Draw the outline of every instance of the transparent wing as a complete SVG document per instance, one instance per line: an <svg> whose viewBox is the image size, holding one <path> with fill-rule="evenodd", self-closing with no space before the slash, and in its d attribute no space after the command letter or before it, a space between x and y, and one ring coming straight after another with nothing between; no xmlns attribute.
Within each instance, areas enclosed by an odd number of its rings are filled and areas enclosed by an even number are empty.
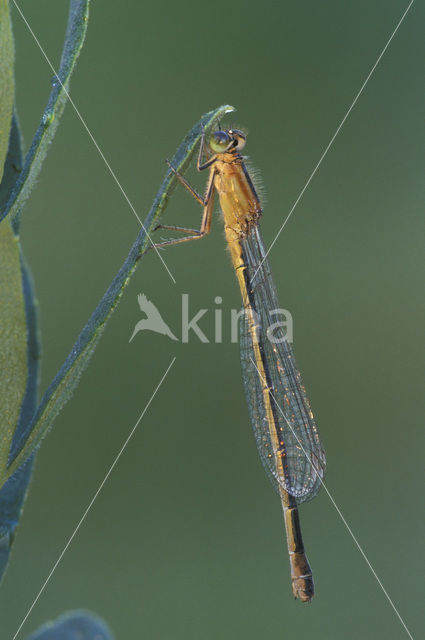
<svg viewBox="0 0 425 640"><path fill-rule="evenodd" d="M300 503L310 499L318 492L324 474L326 462L325 455L320 443L317 429L306 393L295 360L292 348L286 338L284 327L279 324L273 311L279 309L276 292L272 279L258 227L256 227L241 241L246 267L245 276L250 306L254 311L256 329L254 333L249 313L242 313L240 319L240 342L243 379L251 420L260 457L268 475L277 490L279 484ZM266 371L267 381L260 374L257 359L260 355ZM283 472L278 472L277 455L284 459ZM273 420L267 409L268 404L272 406ZM280 444L279 449L273 444L277 440ZM272 437L274 428L277 437ZM253 343L258 340L258 347Z"/></svg>

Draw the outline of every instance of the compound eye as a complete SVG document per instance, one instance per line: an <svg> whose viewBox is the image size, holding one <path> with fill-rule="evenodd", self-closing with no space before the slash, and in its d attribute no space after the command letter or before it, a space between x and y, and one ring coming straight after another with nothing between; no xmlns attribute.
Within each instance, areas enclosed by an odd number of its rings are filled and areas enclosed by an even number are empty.
<svg viewBox="0 0 425 640"><path fill-rule="evenodd" d="M227 132L223 131L217 131L213 133L213 134L209 142L209 145L213 151L217 153L221 153L225 151L225 150L231 142L231 138Z"/></svg>

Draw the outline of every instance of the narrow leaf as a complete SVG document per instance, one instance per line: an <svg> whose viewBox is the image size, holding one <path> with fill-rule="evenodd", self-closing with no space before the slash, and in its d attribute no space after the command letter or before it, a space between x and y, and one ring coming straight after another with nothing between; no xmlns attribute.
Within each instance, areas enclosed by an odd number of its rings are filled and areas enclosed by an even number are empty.
<svg viewBox="0 0 425 640"><path fill-rule="evenodd" d="M8 563L15 535L15 531L19 521L23 505L32 473L34 457L34 454L7 481L0 490L0 582L3 577Z"/></svg>
<svg viewBox="0 0 425 640"><path fill-rule="evenodd" d="M89 0L71 0L68 22L59 70L52 81L53 86L44 112L28 153L25 160L24 165L9 199L0 216L0 220L7 215L11 216L13 226L15 231L19 228L20 216L24 204L36 181L49 145L53 138L66 103L70 77L83 44L87 27ZM0 0L1 4L5 0Z"/></svg>
<svg viewBox="0 0 425 640"><path fill-rule="evenodd" d="M0 0L0 181L1 183L3 172L3 168L8 150L9 136L14 100L14 46L12 33L8 0Z"/></svg>
<svg viewBox="0 0 425 640"><path fill-rule="evenodd" d="M0 210L1 212L9 199L17 179L22 169L22 139L16 112L13 115L11 130L10 128L9 146L4 167L4 171L2 180L0 184Z"/></svg>
<svg viewBox="0 0 425 640"><path fill-rule="evenodd" d="M150 211L138 236L125 261L82 331L60 370L48 388L30 425L28 437L14 440L10 458L9 474L13 473L38 446L62 407L68 400L77 386L81 374L85 368L106 324L117 304L137 265L138 261L150 246L150 234L164 211L171 192L177 181L175 175L168 170ZM188 133L172 159L172 165L180 171L184 170L189 164L204 129L208 131L215 121L234 109L226 105L207 113Z"/></svg>
<svg viewBox="0 0 425 640"><path fill-rule="evenodd" d="M7 481L0 489L0 582L4 574L9 558L17 526L19 522L32 473L35 454L33 454ZM30 275L27 267L22 261L22 286L25 304L25 309L27 328L27 383L14 438L25 432L36 409L37 403L38 375L39 371L39 348L37 332L37 321L35 303Z"/></svg>
<svg viewBox="0 0 425 640"><path fill-rule="evenodd" d="M22 141L16 114L10 127L14 97L13 70L13 43L10 26L8 2L0 0L0 179L0 211L5 212L0 217L0 302L0 486L3 485L0 491L0 580L4 574L32 472L34 453L6 477L6 469L12 443L25 438L37 404L38 361L37 319L30 275L21 255L18 236L19 220L18 216L39 172L48 145L52 139L68 95L62 85L66 87L85 35L88 12L88 0L83 1L71 0L68 24L59 72L52 89L47 106L22 170ZM6 220L2 219L9 211L12 216Z"/></svg>
<svg viewBox="0 0 425 640"><path fill-rule="evenodd" d="M14 234L8 219L0 222L0 478L5 472L12 438L18 421L27 383L27 333L24 298L22 288L19 240Z"/></svg>
<svg viewBox="0 0 425 640"><path fill-rule="evenodd" d="M20 433L29 422L35 411L37 404L37 386L39 354L37 335L37 322L34 298L30 275L21 255L20 262L20 277L22 281L21 287L24 301L26 330L22 335L26 340L26 386L20 409L18 424L7 425L15 431L14 438ZM0 580L2 579L9 557L17 526L21 513L32 471L34 455L4 484L0 491ZM5 197L16 179L16 174L21 166L22 154L21 139L16 117L14 116L3 178L0 188L0 201ZM11 247L18 247L16 239L9 237ZM7 219L0 226L9 224ZM21 304L20 295L17 304ZM15 266L16 271L18 267L17 260ZM18 279L16 273L16 285ZM0 259L5 256L1 254Z"/></svg>
<svg viewBox="0 0 425 640"><path fill-rule="evenodd" d="M49 622L27 638L27 640L113 640L113 636L110 630L104 621L90 612L80 611L75 611L65 614L53 622Z"/></svg>

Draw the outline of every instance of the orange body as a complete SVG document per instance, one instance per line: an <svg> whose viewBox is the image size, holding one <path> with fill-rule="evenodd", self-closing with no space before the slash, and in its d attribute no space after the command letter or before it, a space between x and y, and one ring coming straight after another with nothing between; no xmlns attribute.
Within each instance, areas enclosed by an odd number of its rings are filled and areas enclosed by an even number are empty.
<svg viewBox="0 0 425 640"><path fill-rule="evenodd" d="M243 304L252 336L252 343L255 356L255 365L261 379L267 381L267 376L260 345L256 337L256 321L250 298L250 287L244 272L246 268L243 257L241 240L248 235L252 227L258 225L261 214L261 206L250 178L244 166L242 157L233 153L217 154L217 159L211 170L210 180L214 180L214 186L219 198L224 221L226 239L241 292ZM312 572L304 550L299 521L298 509L295 499L280 485L279 492L284 514L293 590L294 597L306 602L311 601L314 591ZM278 476L284 477L283 461L279 454L278 429L270 429L275 454L274 457ZM275 418L273 412L269 387L265 383L263 391L263 400L269 426L273 425Z"/></svg>

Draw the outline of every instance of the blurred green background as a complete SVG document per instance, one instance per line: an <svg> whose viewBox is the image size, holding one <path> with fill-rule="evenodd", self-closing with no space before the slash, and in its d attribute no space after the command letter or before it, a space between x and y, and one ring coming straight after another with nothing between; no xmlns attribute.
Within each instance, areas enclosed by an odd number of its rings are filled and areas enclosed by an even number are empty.
<svg viewBox="0 0 425 640"><path fill-rule="evenodd" d="M181 293L189 293L191 310L210 309L201 327L212 336L214 297L221 296L224 315L239 304L239 295L225 247L218 215L209 239L167 250L163 255L178 284L174 285L153 251L142 261L75 394L43 444L0 601L2 636L11 638L174 355L175 364L24 627L23 635L66 609L85 606L105 617L118 638L186 639L275 638L401 638L408 637L325 492L300 509L305 543L315 576L317 596L309 607L292 599L281 508L258 460L242 389L237 345L231 345L225 328L223 344L177 343L154 333L141 333L129 344L134 325L141 318L136 294L144 292L179 336ZM425 7L418 2L413 6L269 256L283 306L293 313L295 349L328 456L327 486L414 636L422 624L423 554L424 295L424 137ZM164 158L170 157L186 132L204 112L226 102L239 109L229 123L248 127L247 152L263 175L267 199L262 226L266 245L270 244L408 4L398 1L213 2L105 1L92 4L87 40L71 84L72 97L141 217L145 217L165 172ZM72 108L68 106L36 189L24 212L22 242L35 279L42 328L42 392L46 388L125 256L140 227ZM48 95L52 73L17 12L13 10L17 58L17 101L26 143L30 142ZM20 2L21 7L50 58L57 65L68 9L66 1ZM201 213L183 190L174 192L166 221L196 225ZM200 189L205 177L187 173Z"/></svg>

